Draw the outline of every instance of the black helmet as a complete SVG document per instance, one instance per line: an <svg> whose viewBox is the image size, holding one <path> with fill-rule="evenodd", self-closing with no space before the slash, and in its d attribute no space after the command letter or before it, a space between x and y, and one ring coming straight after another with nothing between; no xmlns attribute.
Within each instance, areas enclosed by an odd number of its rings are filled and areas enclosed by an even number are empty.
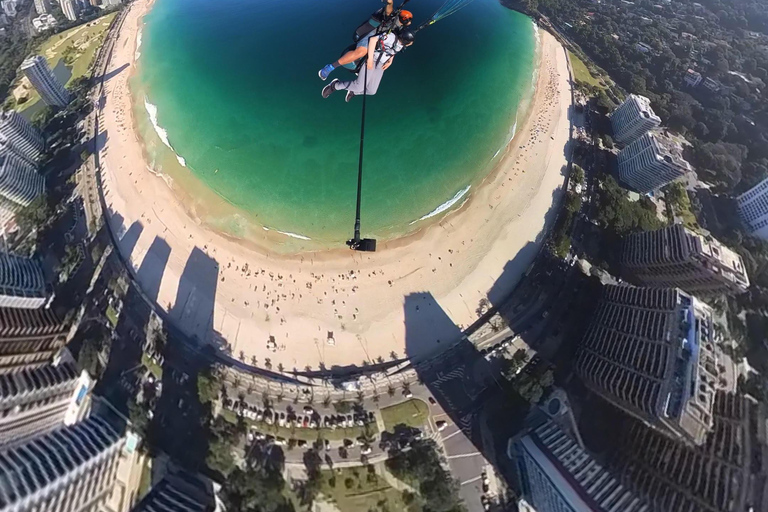
<svg viewBox="0 0 768 512"><path fill-rule="evenodd" d="M398 35L399 40L404 44L407 45L412 44L414 41L414 35L412 31L408 30L402 30Z"/></svg>

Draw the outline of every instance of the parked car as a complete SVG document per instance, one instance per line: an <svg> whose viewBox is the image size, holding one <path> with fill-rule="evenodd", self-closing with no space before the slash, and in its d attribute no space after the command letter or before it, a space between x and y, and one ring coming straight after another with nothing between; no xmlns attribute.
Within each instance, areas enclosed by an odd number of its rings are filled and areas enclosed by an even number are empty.
<svg viewBox="0 0 768 512"><path fill-rule="evenodd" d="M445 421L440 420L435 422L438 431L440 431L444 430L447 426L447 422Z"/></svg>

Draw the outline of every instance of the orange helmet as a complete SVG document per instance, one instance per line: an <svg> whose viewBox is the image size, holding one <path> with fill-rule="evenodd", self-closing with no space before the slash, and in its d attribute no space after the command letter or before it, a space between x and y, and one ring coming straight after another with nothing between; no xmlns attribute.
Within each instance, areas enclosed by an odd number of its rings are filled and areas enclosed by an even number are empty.
<svg viewBox="0 0 768 512"><path fill-rule="evenodd" d="M404 25L411 23L413 19L413 15L410 11L406 10L401 10L399 14L399 18L400 22Z"/></svg>

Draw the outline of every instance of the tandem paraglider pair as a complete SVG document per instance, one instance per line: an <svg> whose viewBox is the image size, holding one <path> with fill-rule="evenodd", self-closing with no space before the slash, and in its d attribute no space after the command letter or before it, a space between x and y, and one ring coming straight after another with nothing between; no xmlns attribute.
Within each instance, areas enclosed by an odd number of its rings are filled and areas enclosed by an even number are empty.
<svg viewBox="0 0 768 512"><path fill-rule="evenodd" d="M327 98L336 90L347 90L345 101L349 102L356 95L372 95L376 94L384 72L391 66L397 53L413 43L415 34L408 29L414 17L411 12L400 8L395 12L392 0L385 0L387 5L372 14L371 18L357 28L353 36L356 43L349 47L338 60L323 67L318 73L319 77L325 81L337 67L344 67L358 74L357 79L346 81L334 80L322 89L322 97ZM361 72L363 64L367 68Z"/></svg>
<svg viewBox="0 0 768 512"><path fill-rule="evenodd" d="M347 90L345 101L349 102L356 95L363 94L361 122L354 236L345 243L353 250L371 252L376 251L376 240L372 238L361 238L361 210L366 103L366 97L377 92L384 71L391 67L395 55L413 43L414 33L456 12L474 0L446 0L432 17L414 30L409 29L414 17L411 12L402 9L409 0L405 0L395 11L392 0L383 0L387 5L373 14L371 18L357 28L353 36L354 44L347 48L339 59L319 70L318 74L323 81L338 67L346 67L357 74L357 79L348 81L334 80L322 89L322 97L327 98L336 90Z"/></svg>

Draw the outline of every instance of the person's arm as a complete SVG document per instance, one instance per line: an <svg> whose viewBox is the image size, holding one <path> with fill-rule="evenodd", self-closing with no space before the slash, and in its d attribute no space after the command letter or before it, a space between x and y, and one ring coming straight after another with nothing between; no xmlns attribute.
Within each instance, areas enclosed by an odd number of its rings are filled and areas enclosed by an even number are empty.
<svg viewBox="0 0 768 512"><path fill-rule="evenodd" d="M395 55L391 56L389 60L382 65L382 70L387 70L392 64L394 60L394 56Z"/></svg>
<svg viewBox="0 0 768 512"><path fill-rule="evenodd" d="M384 11L386 15L387 16L391 16L393 12L394 9L393 4L393 0L384 0L386 1L386 5Z"/></svg>
<svg viewBox="0 0 768 512"><path fill-rule="evenodd" d="M368 41L367 64L367 69L374 69L374 56L375 50L379 37L377 36L372 36Z"/></svg>

